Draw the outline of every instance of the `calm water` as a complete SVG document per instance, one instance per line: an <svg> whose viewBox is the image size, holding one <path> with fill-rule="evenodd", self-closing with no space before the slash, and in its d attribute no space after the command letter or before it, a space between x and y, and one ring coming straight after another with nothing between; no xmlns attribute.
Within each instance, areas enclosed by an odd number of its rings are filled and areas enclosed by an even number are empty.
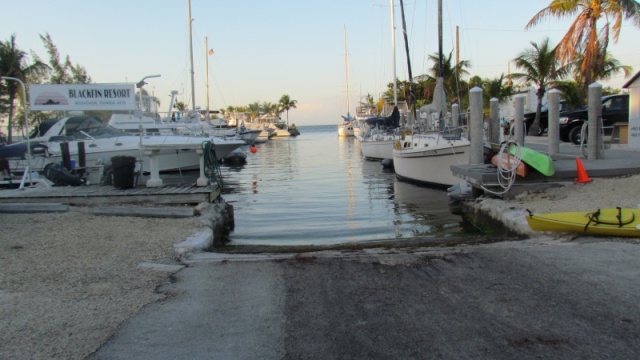
<svg viewBox="0 0 640 360"><path fill-rule="evenodd" d="M461 218L450 212L446 191L424 188L398 181L393 172L385 171L379 162L364 160L360 152L359 143L355 138L338 138L335 125L298 127L302 135L296 137L275 139L257 146L257 153L251 154L248 150L247 164L237 167L222 165L224 185L223 198L234 207L236 228L230 235L233 244L320 245L390 239L402 240L424 235L445 236L449 234L463 232L460 226Z"/></svg>

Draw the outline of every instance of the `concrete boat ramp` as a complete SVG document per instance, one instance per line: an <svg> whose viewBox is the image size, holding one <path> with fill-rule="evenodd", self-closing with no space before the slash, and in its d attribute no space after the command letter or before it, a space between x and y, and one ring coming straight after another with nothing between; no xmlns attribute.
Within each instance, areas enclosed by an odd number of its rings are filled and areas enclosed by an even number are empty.
<svg viewBox="0 0 640 360"><path fill-rule="evenodd" d="M613 177L631 175L640 173L640 150L634 149L629 149L626 145L610 144L604 151L603 159L591 160L581 156L582 152L579 146L567 143L560 143L560 153L553 156L555 171L554 175L548 177L534 170L530 171L526 177L518 176L512 187L500 197L507 198L525 191L543 189L575 182L579 178L577 163L578 157L588 177ZM483 188L497 192L504 191L499 185L497 167L489 164L463 165L452 165L451 170L453 174L470 183L478 195L483 193ZM538 137L534 136L527 136L525 146L540 152L548 154L547 147L547 136Z"/></svg>

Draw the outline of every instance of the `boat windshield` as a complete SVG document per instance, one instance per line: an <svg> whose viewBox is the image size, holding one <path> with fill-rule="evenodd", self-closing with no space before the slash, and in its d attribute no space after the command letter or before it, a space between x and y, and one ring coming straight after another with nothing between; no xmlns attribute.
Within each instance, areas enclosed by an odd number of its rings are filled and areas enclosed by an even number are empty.
<svg viewBox="0 0 640 360"><path fill-rule="evenodd" d="M100 119L93 117L74 117L68 119L65 125L65 136L72 137L77 139L98 138L105 138L123 136L131 136L128 133L105 124Z"/></svg>

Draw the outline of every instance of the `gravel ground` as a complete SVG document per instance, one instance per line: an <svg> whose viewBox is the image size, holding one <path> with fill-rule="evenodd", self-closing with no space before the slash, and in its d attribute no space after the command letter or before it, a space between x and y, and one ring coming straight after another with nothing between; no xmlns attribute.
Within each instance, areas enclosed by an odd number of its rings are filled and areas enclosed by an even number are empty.
<svg viewBox="0 0 640 360"><path fill-rule="evenodd" d="M0 234L0 359L83 359L95 351L112 336L120 325L147 304L164 299L168 295L157 291L159 287L172 279L167 272L148 270L138 267L142 263L180 264L173 246L194 234L206 230L206 226L200 218L170 219L94 216L85 208L73 208L70 212L50 214L0 214L4 230ZM522 194L509 201L486 199L477 202L476 206L485 210L518 231L532 235L524 218L524 209L541 212L593 210L604 207L638 207L640 199L630 191L639 187L640 175L618 178L597 178L587 184L576 184L539 192Z"/></svg>
<svg viewBox="0 0 640 360"><path fill-rule="evenodd" d="M146 304L163 299L166 295L155 291L158 286L170 279L167 272L140 269L139 264L146 262L178 264L173 245L185 239L198 229L202 232L205 228L199 218L167 219L131 217L109 217L92 215L87 208L75 208L65 213L15 214L0 214L3 226L0 236L0 359L82 359L94 351L111 336L119 325Z"/></svg>

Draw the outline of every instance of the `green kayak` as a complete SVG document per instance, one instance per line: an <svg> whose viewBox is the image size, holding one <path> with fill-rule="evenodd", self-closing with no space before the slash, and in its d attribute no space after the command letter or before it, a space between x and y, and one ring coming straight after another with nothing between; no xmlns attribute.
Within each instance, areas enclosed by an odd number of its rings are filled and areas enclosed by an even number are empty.
<svg viewBox="0 0 640 360"><path fill-rule="evenodd" d="M534 169L546 176L551 176L555 173L553 161L549 156L545 154L529 148L521 146L520 149L520 156L522 161ZM513 144L509 148L509 152L512 156L516 154L516 148Z"/></svg>

